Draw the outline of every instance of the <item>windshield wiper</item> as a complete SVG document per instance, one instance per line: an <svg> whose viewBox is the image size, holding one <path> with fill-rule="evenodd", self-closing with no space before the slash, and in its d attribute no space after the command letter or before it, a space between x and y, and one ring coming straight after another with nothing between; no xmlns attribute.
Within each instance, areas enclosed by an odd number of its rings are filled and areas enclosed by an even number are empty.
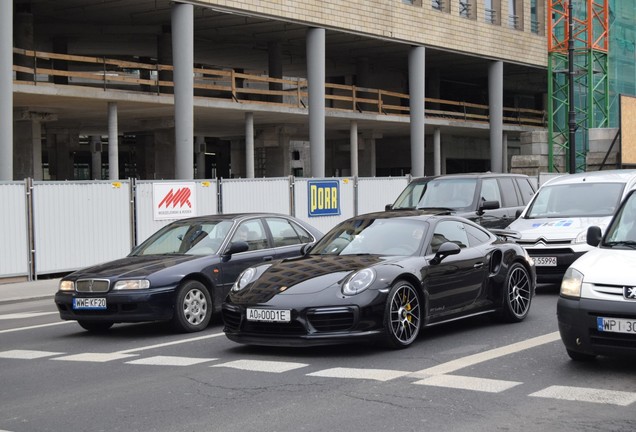
<svg viewBox="0 0 636 432"><path fill-rule="evenodd" d="M636 249L636 241L628 240L624 240L626 241L614 241L606 242L602 245L611 247L616 246L625 246L634 249Z"/></svg>

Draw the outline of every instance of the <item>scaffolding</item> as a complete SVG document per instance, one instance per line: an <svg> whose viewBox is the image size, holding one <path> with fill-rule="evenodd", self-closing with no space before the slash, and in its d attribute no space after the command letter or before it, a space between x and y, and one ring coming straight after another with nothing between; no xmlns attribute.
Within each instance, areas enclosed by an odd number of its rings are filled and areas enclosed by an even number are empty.
<svg viewBox="0 0 636 432"><path fill-rule="evenodd" d="M570 157L570 152L575 151L576 172L586 171L586 156L589 149L589 129L609 127L610 96L608 60L609 36L609 0L549 0L548 7L548 53L548 97L549 171L554 172L565 171L566 162ZM576 133L570 133L573 126Z"/></svg>

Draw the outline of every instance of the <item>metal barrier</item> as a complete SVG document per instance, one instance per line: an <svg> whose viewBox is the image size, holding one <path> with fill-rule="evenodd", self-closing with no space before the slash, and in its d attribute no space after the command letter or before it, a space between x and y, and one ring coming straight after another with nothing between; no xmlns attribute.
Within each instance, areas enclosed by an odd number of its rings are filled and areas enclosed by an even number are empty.
<svg viewBox="0 0 636 432"><path fill-rule="evenodd" d="M0 278L25 277L31 280L43 275L62 273L122 257L128 254L133 246L140 243L160 228L176 219L168 217L157 218L155 189L168 190L168 196L176 198L185 185L194 190L192 215L245 212L273 212L293 215L325 232L340 222L358 214L382 210L386 204L392 203L409 181L409 177L308 179L304 178L285 177L281 178L201 180L139 181L133 179L118 181L38 181L0 182L0 200L3 204L3 222L0 226ZM310 190L316 182L327 182L337 188L339 194L331 197L330 205L337 208L337 215L313 214L321 205Z"/></svg>

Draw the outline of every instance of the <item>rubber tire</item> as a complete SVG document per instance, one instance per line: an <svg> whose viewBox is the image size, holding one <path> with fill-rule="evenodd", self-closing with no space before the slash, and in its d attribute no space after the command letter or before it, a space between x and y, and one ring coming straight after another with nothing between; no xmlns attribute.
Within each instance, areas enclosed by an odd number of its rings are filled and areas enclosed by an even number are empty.
<svg viewBox="0 0 636 432"><path fill-rule="evenodd" d="M532 300L533 293L530 286L531 280L528 270L521 263L513 263L510 267L507 274L504 289L502 293L502 308L498 317L503 321L512 323L521 321L525 319L529 312ZM522 287L519 286L518 282L522 282Z"/></svg>
<svg viewBox="0 0 636 432"><path fill-rule="evenodd" d="M392 349L403 349L409 347L417 338L421 329L423 311L421 299L419 292L414 288L412 284L404 280L398 280L393 285L387 297L383 321L385 333L385 345ZM409 300L405 303L395 296L405 293L409 295ZM416 319L410 328L406 328L403 324L404 320L411 323L411 319ZM402 323L397 323L392 317L399 318L399 314L403 318ZM396 332L406 331L408 335L399 337ZM396 305L398 308L397 312L395 309ZM408 305L408 309L403 307Z"/></svg>
<svg viewBox="0 0 636 432"><path fill-rule="evenodd" d="M567 353L570 358L574 361L583 362L588 362L593 361L596 357L596 355L583 353L571 350L566 348Z"/></svg>
<svg viewBox="0 0 636 432"><path fill-rule="evenodd" d="M172 322L175 329L181 332L188 333L196 332L204 330L209 324L211 316L213 310L211 297L206 287L200 282L193 280L185 280L179 287L175 298L174 311Z"/></svg>
<svg viewBox="0 0 636 432"><path fill-rule="evenodd" d="M93 321L77 320L78 324L87 331L97 333L102 333L107 331L113 326L114 322L108 321Z"/></svg>

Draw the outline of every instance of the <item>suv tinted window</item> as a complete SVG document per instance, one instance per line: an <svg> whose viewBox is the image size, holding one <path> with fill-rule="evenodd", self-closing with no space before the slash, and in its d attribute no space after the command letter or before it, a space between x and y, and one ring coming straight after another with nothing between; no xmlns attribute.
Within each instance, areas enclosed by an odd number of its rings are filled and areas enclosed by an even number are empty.
<svg viewBox="0 0 636 432"><path fill-rule="evenodd" d="M505 177L498 179L501 189L503 196L503 201L501 204L502 207L515 207L520 206L519 199L515 187L514 183L512 178L508 177Z"/></svg>
<svg viewBox="0 0 636 432"><path fill-rule="evenodd" d="M498 184L496 179L492 178L482 180L481 195L481 201L498 201L502 205L503 205L500 193Z"/></svg>
<svg viewBox="0 0 636 432"><path fill-rule="evenodd" d="M519 189L524 206L530 201L535 192L534 189L530 183L529 179L525 178L516 178L517 185L519 186Z"/></svg>

